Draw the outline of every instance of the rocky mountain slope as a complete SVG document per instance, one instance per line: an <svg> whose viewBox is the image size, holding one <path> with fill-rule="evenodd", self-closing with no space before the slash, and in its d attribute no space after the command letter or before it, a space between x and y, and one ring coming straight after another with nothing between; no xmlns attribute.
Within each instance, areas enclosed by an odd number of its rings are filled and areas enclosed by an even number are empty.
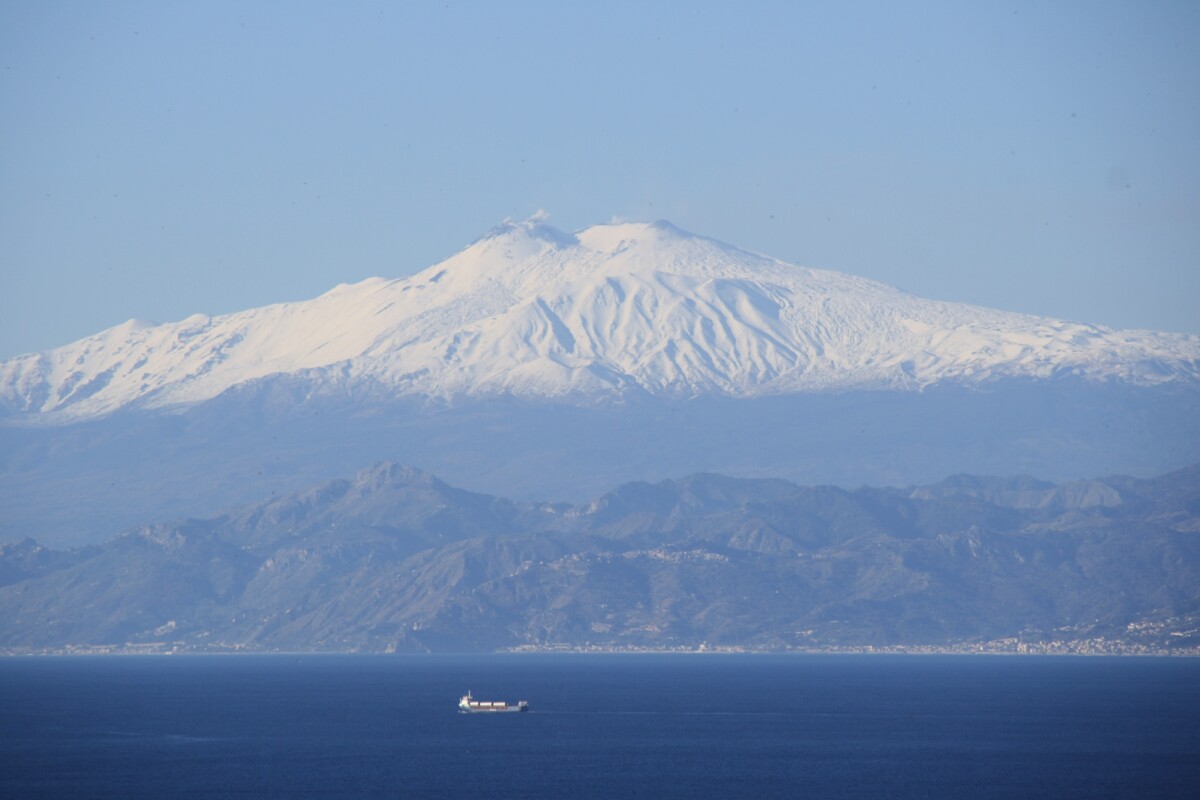
<svg viewBox="0 0 1200 800"><path fill-rule="evenodd" d="M1002 378L1070 375L1148 385L1200 379L1200 336L1125 331L919 298L869 280L835 272L799 267L679 230L667 222L598 225L567 235L537 219L504 224L454 256L409 278L342 285L315 299L160 325L133 321L49 352L27 355L0 364L0 414L14 421L57 423L93 418L123 409L189 407L237 387L283 376L302 383L305 395L412 396L443 398L506 396L571 399L619 398L638 391L671 398L714 394L735 397L866 388L914 389L940 383L977 384Z"/></svg>
<svg viewBox="0 0 1200 800"><path fill-rule="evenodd" d="M1091 638L1161 650L1200 645L1200 466L1148 480L1117 477L1058 485L1029 478L954 477L934 485L903 489L804 487L780 480L745 480L707 474L674 481L626 484L585 505L519 503L455 489L419 470L384 463L357 476L213 517L142 527L101 545L62 553L25 541L0 550L0 646L10 652L54 650L76 646L144 644L182 650L472 651L525 646L673 647L724 646L781 649L843 645L946 645L1018 636L1027 642Z"/></svg>

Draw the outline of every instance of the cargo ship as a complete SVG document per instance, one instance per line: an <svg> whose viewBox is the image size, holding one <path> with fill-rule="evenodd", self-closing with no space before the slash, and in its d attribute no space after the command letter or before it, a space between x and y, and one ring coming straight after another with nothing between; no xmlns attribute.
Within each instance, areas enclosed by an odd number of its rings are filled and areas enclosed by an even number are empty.
<svg viewBox="0 0 1200 800"><path fill-rule="evenodd" d="M528 703L523 700L514 705L501 701L488 702L475 700L469 692L460 699L459 705L460 713L473 713L522 712L528 711Z"/></svg>

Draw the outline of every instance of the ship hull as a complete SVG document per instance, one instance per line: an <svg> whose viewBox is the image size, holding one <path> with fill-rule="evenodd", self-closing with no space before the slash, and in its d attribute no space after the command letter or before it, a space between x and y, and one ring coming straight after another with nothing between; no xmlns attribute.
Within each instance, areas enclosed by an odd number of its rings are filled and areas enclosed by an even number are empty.
<svg viewBox="0 0 1200 800"><path fill-rule="evenodd" d="M528 703L523 700L514 705L501 701L479 701L474 699L469 692L460 699L458 706L460 713L498 713L523 712L528 710Z"/></svg>

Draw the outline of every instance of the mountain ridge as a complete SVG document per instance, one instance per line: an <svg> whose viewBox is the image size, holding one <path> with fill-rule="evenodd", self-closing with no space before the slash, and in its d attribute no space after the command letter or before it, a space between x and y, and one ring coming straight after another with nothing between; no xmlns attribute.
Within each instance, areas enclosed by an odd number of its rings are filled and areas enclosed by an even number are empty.
<svg viewBox="0 0 1200 800"><path fill-rule="evenodd" d="M64 552L48 550L29 540L0 547L0 651L65 652L92 647L192 651L474 651L549 647L803 649L829 647L964 646L1006 638L1036 645L1083 638L1121 652L1200 652L1200 466L1144 480L1119 476L1078 483L1108 488L1111 502L1098 504L1069 484L967 475L924 487L844 489L704 474L653 483L624 483L585 505L516 502L450 486L423 471L384 461L356 475L204 518L139 526L102 544ZM1058 491L1058 504L1029 504L1020 491Z"/></svg>
<svg viewBox="0 0 1200 800"><path fill-rule="evenodd" d="M309 301L276 304L214 317L198 314L176 323L151 326L133 320L66 346L0 362L0 418L13 422L56 424L100 417L122 409L188 408L251 381L300 376L316 393L354 391L370 385L397 396L456 397L517 396L571 401L640 391L673 398L712 394L741 397L868 388L915 390L946 381L970 386L1010 377L1076 376L1144 385L1200 381L1200 336L1126 331L919 298L872 280L790 264L689 233L667 223L610 223L563 234L536 217L522 222L506 222L449 258L405 279L374 278L337 287Z"/></svg>

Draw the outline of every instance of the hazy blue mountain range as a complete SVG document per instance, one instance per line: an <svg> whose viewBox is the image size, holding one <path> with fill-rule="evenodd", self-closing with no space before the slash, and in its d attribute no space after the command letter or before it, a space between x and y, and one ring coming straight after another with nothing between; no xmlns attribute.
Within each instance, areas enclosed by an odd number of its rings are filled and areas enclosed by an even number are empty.
<svg viewBox="0 0 1200 800"><path fill-rule="evenodd" d="M927 486L853 490L706 474L655 483L629 482L584 505L518 502L457 489L420 470L385 462L355 476L211 517L140 527L101 545L56 552L28 540L0 549L0 648L18 651L93 645L156 642L197 650L481 651L524 646L694 647L699 645L789 648L834 645L939 645L1012 636L1044 641L1098 636L1168 648L1200 644L1200 465L1148 480L1120 477L1057 484L1030 478L955 477Z"/></svg>
<svg viewBox="0 0 1200 800"><path fill-rule="evenodd" d="M0 363L0 542L32 537L56 547L96 543L145 520L193 516L335 478L382 459L418 463L455 483L514 498L582 501L628 479L657 480L700 471L842 485L927 483L956 472L1041 475L1054 481L1117 473L1150 476L1200 461L1200 337L1122 330L925 299L855 276L797 266L680 230L667 223L612 223L565 234L536 219L503 224L456 255L411 277L340 286L315 299L160 325L133 321L54 350Z"/></svg>

